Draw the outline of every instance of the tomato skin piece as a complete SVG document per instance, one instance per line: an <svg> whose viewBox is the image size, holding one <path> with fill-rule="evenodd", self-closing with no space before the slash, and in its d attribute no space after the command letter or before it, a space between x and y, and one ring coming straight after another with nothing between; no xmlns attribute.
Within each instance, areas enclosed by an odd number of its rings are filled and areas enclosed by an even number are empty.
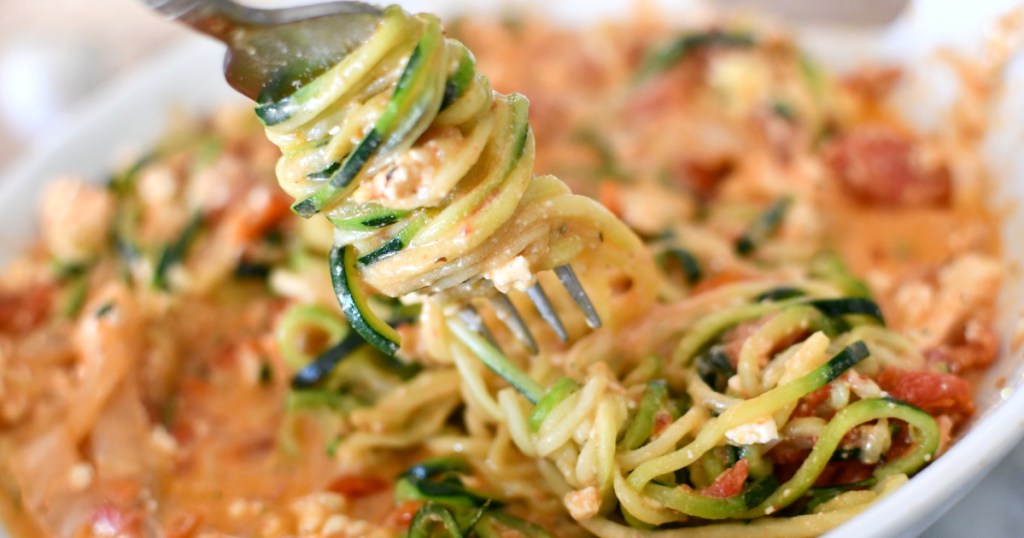
<svg viewBox="0 0 1024 538"><path fill-rule="evenodd" d="M423 506L423 502L415 500L410 500L402 503L395 507L386 519L386 526L397 529L407 529L418 510Z"/></svg>
<svg viewBox="0 0 1024 538"><path fill-rule="evenodd" d="M105 501L94 508L87 527L83 530L87 536L115 536L129 538L142 537L142 517L137 510L127 508L109 501Z"/></svg>
<svg viewBox="0 0 1024 538"><path fill-rule="evenodd" d="M31 331L43 324L51 314L55 292L54 286L49 284L36 284L20 290L0 292L0 334L22 335Z"/></svg>
<svg viewBox="0 0 1024 538"><path fill-rule="evenodd" d="M350 500L363 497L377 493L386 489L390 486L390 483L382 478L370 475L346 475L335 479L328 485L327 490L340 494Z"/></svg>
<svg viewBox="0 0 1024 538"><path fill-rule="evenodd" d="M695 296L718 288L726 285L746 280L750 278L748 274L738 271L726 270L712 275L703 279L695 285L691 291L691 295Z"/></svg>
<svg viewBox="0 0 1024 538"><path fill-rule="evenodd" d="M618 183L610 181L602 181L598 186L598 201L617 217L621 218L623 213L622 204L622 196L621 187Z"/></svg>
<svg viewBox="0 0 1024 538"><path fill-rule="evenodd" d="M749 461L746 459L741 459L732 467L721 474L714 480L712 484L700 491L700 494L708 497L720 499L727 499L735 496L741 493L749 474Z"/></svg>
<svg viewBox="0 0 1024 538"><path fill-rule="evenodd" d="M826 153L826 163L849 194L854 198L866 204L886 206L948 206L952 195L952 182L948 170L939 166L929 166L916 157L916 142L907 135L890 126L879 124L860 126L845 134L833 143Z"/></svg>
<svg viewBox="0 0 1024 538"><path fill-rule="evenodd" d="M831 384L827 384L801 398L792 416L795 418L799 417L818 416L822 414L819 409L831 396ZM833 414L830 409L828 414Z"/></svg>
<svg viewBox="0 0 1024 538"><path fill-rule="evenodd" d="M242 201L231 208L226 216L225 226L229 231L230 238L238 244L246 244L257 240L290 214L291 206L291 199L277 189L257 189L250 191Z"/></svg>
<svg viewBox="0 0 1024 538"><path fill-rule="evenodd" d="M909 371L889 368L882 371L877 378L878 385L893 398L905 401L933 415L949 414L955 419L963 419L974 413L974 407L970 384L962 378L953 374L927 371Z"/></svg>

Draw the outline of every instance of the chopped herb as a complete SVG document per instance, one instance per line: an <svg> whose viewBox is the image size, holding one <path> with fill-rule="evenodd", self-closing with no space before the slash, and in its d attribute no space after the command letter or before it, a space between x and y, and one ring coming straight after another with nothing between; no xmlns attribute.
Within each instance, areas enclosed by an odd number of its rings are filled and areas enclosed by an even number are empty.
<svg viewBox="0 0 1024 538"><path fill-rule="evenodd" d="M774 100L771 104L770 108L772 113L780 118L789 122L796 122L798 118L795 110L792 105L787 102L780 100Z"/></svg>
<svg viewBox="0 0 1024 538"><path fill-rule="evenodd" d="M155 150L142 156L123 171L112 175L109 180L107 185L109 190L119 195L123 195L130 191L134 186L139 173L142 169L155 160L160 155Z"/></svg>
<svg viewBox="0 0 1024 538"><path fill-rule="evenodd" d="M531 432L537 432L540 426L553 409L572 393L580 388L580 384L568 377L563 377L558 380L548 389L537 403L528 420L528 426Z"/></svg>
<svg viewBox="0 0 1024 538"><path fill-rule="evenodd" d="M636 414L624 433L619 445L628 450L632 450L639 447L650 438L654 431L657 412L665 406L668 396L667 384L663 379L648 382Z"/></svg>
<svg viewBox="0 0 1024 538"><path fill-rule="evenodd" d="M115 306L113 302L107 302L99 307L94 315L98 318L104 317L115 310Z"/></svg>
<svg viewBox="0 0 1024 538"><path fill-rule="evenodd" d="M771 496L772 494L780 485L774 475L770 475L753 483L742 493L744 503L749 509L759 505Z"/></svg>
<svg viewBox="0 0 1024 538"><path fill-rule="evenodd" d="M819 506L841 494L851 490L866 489L872 487L877 483L877 478L872 477L859 481L835 486L819 487L811 488L806 494L809 500L803 511L805 513L810 513Z"/></svg>
<svg viewBox="0 0 1024 538"><path fill-rule="evenodd" d="M698 374L705 383L714 390L718 392L724 392L727 386L728 381L736 372L724 350L725 348L721 345L713 345L702 355L697 359L696 364Z"/></svg>
<svg viewBox="0 0 1024 538"><path fill-rule="evenodd" d="M224 141L219 137L211 135L203 138L196 153L195 160L196 167L203 168L208 167L215 162L218 157L223 153L224 147Z"/></svg>
<svg viewBox="0 0 1024 538"><path fill-rule="evenodd" d="M471 471L464 460L448 457L428 460L414 466L399 476L394 490L396 499L400 502L411 500L426 501L415 515L408 531L409 537L448 536L458 538L471 536L484 537L505 536L509 531L525 538L554 538L551 534L539 526L509 514L501 509L502 502L469 489L463 483L462 477Z"/></svg>
<svg viewBox="0 0 1024 538"><path fill-rule="evenodd" d="M114 244L114 248L119 257L124 261L128 262L132 262L140 256L140 252L137 246L128 238L126 234L119 230L115 230L112 240Z"/></svg>
<svg viewBox="0 0 1024 538"><path fill-rule="evenodd" d="M203 221L202 213L197 212L186 225L178 239L172 243L168 244L162 251L158 259L152 280L152 286L162 290L169 290L169 285L167 278L167 273L171 267L181 262L198 233Z"/></svg>
<svg viewBox="0 0 1024 538"><path fill-rule="evenodd" d="M87 295L89 284L89 280L86 275L80 275L72 281L66 293L66 297L64 305L62 309L62 314L68 318L73 318L77 316L84 304Z"/></svg>
<svg viewBox="0 0 1024 538"><path fill-rule="evenodd" d="M58 260L53 260L52 265L54 276L58 281L66 281L84 275L90 267L88 263L74 262L66 262Z"/></svg>
<svg viewBox="0 0 1024 538"><path fill-rule="evenodd" d="M336 434L327 444L325 449L326 451L326 455L331 458L334 458L336 455L341 442L341 436Z"/></svg>
<svg viewBox="0 0 1024 538"><path fill-rule="evenodd" d="M268 360L264 359L261 364L258 376L259 383L264 386L267 386L271 384L273 380L273 370L271 365Z"/></svg>
<svg viewBox="0 0 1024 538"><path fill-rule="evenodd" d="M690 251L681 247L673 247L666 250L658 256L658 261L663 267L667 267L670 262L674 262L682 272L685 279L688 284L693 285L700 281L703 276L703 272L697 259Z"/></svg>
<svg viewBox="0 0 1024 538"><path fill-rule="evenodd" d="M812 259L809 269L812 276L826 279L834 283L847 295L852 297L871 298L871 293L866 283L852 274L843 261L837 254L830 252L821 252Z"/></svg>
<svg viewBox="0 0 1024 538"><path fill-rule="evenodd" d="M333 162L326 167L319 171L308 174L306 178L313 179L328 179L334 175L341 167L341 162Z"/></svg>
<svg viewBox="0 0 1024 538"><path fill-rule="evenodd" d="M878 304L869 299L858 297L848 297L850 298L827 299L819 299L807 302L809 305L817 309L827 316L833 317L837 317L849 315L864 315L873 319L884 326L885 324L885 318Z"/></svg>
<svg viewBox="0 0 1024 538"><path fill-rule="evenodd" d="M637 76L637 81L643 81L655 74L666 71L695 51L708 47L745 48L756 45L756 40L751 34L743 32L729 32L718 30L684 34L665 46L651 52L640 66Z"/></svg>
<svg viewBox="0 0 1024 538"><path fill-rule="evenodd" d="M291 388L296 389L307 389L316 385L326 378L338 365L342 361L351 355L359 348L367 343L356 331L349 331L347 335L337 344L324 352L310 363L295 374L291 382Z"/></svg>
<svg viewBox="0 0 1024 538"><path fill-rule="evenodd" d="M178 408L178 404L177 397L171 395L163 404L160 411L160 422L164 427L169 429L172 425L176 416Z"/></svg>
<svg viewBox="0 0 1024 538"><path fill-rule="evenodd" d="M772 302L781 301L806 295L805 291L799 288L790 286L780 286L761 293L754 298L754 302Z"/></svg>
<svg viewBox="0 0 1024 538"><path fill-rule="evenodd" d="M788 196L783 196L773 203L769 208L750 224L749 228L736 240L735 249L740 256L747 256L751 254L769 237L776 232L783 220L788 209L792 202L792 198Z"/></svg>
<svg viewBox="0 0 1024 538"><path fill-rule="evenodd" d="M261 262L252 262L244 260L240 260L236 266L234 272L235 279L251 279L264 280L269 277L272 269L269 264Z"/></svg>

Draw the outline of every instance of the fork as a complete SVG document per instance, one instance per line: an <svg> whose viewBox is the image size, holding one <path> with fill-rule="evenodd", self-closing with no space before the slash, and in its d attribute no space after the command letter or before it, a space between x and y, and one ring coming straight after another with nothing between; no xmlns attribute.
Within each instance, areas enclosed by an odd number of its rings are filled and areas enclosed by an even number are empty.
<svg viewBox="0 0 1024 538"><path fill-rule="evenodd" d="M308 81L338 62L372 35L383 12L381 8L361 2L341 1L279 9L256 9L228 0L144 0L148 7L228 45L224 66L225 78L232 87L255 101L260 101L266 89L280 85L282 75L295 82ZM536 339L508 295L495 291L490 302L498 318L531 353L540 353ZM577 276L568 264L553 268L556 275L582 313L587 325L594 330L601 326L601 320ZM569 340L568 331L545 290L538 281L525 291L541 316L563 343ZM476 308L467 302L460 311L460 318L472 329L494 343L494 339ZM301 59L302 71L295 70L297 59Z"/></svg>

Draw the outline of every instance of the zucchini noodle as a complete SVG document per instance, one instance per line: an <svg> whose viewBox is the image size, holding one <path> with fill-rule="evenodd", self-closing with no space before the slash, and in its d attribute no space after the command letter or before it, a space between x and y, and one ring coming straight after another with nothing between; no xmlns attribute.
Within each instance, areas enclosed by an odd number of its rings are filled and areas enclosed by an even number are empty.
<svg viewBox="0 0 1024 538"><path fill-rule="evenodd" d="M791 508L807 497L829 462L854 433L898 421L909 426L913 443L901 456L890 456L872 472L878 481L914 473L936 455L940 432L932 416L904 402L883 398L846 398L829 421L814 417L791 418L799 402L811 392L831 386L832 382L866 364L871 350L892 338L876 319L843 312L860 310L859 303L803 297L753 303L743 300L709 318L713 323L697 324L676 339L684 345L693 338L726 332L744 323L757 325L745 342L733 366L738 369L749 356L751 341L759 345L760 364L780 362L773 387L764 382L766 368L750 373L756 382L750 390L742 385L741 374L735 370L726 386L712 388L698 369L716 349L713 343L703 342L690 362L668 367L669 373L682 367L678 389L652 373L647 380L632 376L633 385L624 386L606 363L595 363L580 383L562 377L539 397L533 385L511 381L525 398L536 403L532 415L525 412L510 389L501 390L497 396L501 413L490 413L488 421L507 426L521 455L552 461L564 486L564 501L570 514L588 529L602 536L688 536L687 531L662 531L637 534L613 523L618 518L642 527L703 520L754 519L782 512L795 516L789 523L777 523L780 533L796 536L817 535L862 509L881 491L862 491L848 501L819 505L812 516ZM782 442L809 437L817 440L790 479L779 484L760 452ZM457 321L450 321L454 336L465 346L476 351L494 371L511 380L524 375L490 343ZM711 484L737 462L736 456L722 460L723 450L736 450L752 468L728 498L708 493ZM877 464L879 451L889 451L889 442L868 438L860 448L863 460ZM722 526L739 535L746 535L748 527ZM733 293L742 294L745 284L732 286ZM863 338L840 346L852 334ZM760 532L761 525L748 528L750 533Z"/></svg>
<svg viewBox="0 0 1024 538"><path fill-rule="evenodd" d="M533 176L534 140L527 119L529 102L524 96L495 94L484 76L476 71L473 56L460 42L443 37L438 19L428 15L411 16L396 7L386 9L375 35L335 66L287 97L263 103L257 109L270 138L284 153L276 168L281 187L298 201L292 208L305 218L322 213L334 225L336 248L355 248L357 285L393 298L416 292L452 299L500 291L525 290L539 272L577 261L588 282L600 282L598 274L624 272L633 288L618 299L620 305L640 306L652 303L656 280L650 258L634 234L596 202L573 194L553 176ZM606 320L625 310L611 306L601 313Z"/></svg>
<svg viewBox="0 0 1024 538"><path fill-rule="evenodd" d="M529 497L533 488L508 476L533 461L573 519L598 536L688 536L691 530L633 530L725 520L764 519L751 526L728 524L710 527L728 535L817 535L847 518L938 454L940 430L930 414L862 386L861 376L888 367L922 367L919 351L890 328L868 290L836 258L819 255L798 272L730 283L690 298L653 269L656 258L667 274L675 263L689 288L706 278L700 257L727 255L742 271L757 272L750 259L801 258L805 249L772 243L791 211L800 211L798 198L788 192L749 217L730 247L702 229L680 226L660 236L649 252L623 223L591 200L574 194L554 176L533 176L535 150L526 97L494 93L466 46L443 35L437 18L387 8L375 34L349 56L287 97L263 100L256 109L270 139L283 151L277 169L280 184L296 201L292 209L306 219L322 213L333 226L332 276L344 313L357 332L388 355L395 352L399 335L366 306L368 293L430 303L421 321L433 343L432 360L455 366L421 375L351 418L379 430L354 432L342 445L348 450L409 446L428 439L460 394L467 436L432 443L483 458L492 466L484 475L504 483L506 495ZM572 262L580 266L609 325L578 340L559 359L546 352L528 358L505 355L492 340L453 318L438 322L448 304L496 292L525 291L542 271ZM451 536L472 528L480 537L490 534L456 506L433 499L416 514L409 536L426 536L430 528ZM813 489L833 459L852 450L870 470L874 487L839 491L827 499ZM715 33L689 38L646 68L644 78L702 47L750 48L757 45L753 35ZM772 449L790 443L806 451L796 466L780 474ZM622 175L600 135L589 130L583 140L598 146L603 168ZM823 390L830 409L821 416L800 406ZM629 279L616 298L609 292L615 267ZM627 353L615 339L624 330L637 336L630 342L640 353ZM897 455L891 430L897 424L908 430ZM658 325L630 314L660 307ZM282 334L288 334L299 311L282 318ZM654 308L657 294L672 300Z"/></svg>

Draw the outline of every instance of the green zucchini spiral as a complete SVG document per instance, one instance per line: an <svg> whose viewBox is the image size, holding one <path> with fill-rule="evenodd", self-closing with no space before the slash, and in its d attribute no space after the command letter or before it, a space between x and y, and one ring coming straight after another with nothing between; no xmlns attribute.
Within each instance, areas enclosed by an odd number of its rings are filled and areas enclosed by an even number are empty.
<svg viewBox="0 0 1024 538"><path fill-rule="evenodd" d="M574 194L554 176L533 176L534 140L528 121L528 101L523 95L500 95L492 90L486 78L475 70L475 59L463 44L444 36L439 21L431 15L410 15L396 7L386 8L374 36L339 63L283 99L257 106L269 137L284 153L277 166L280 185L297 200L292 209L306 218L323 213L334 225L336 246L353 249L359 285L394 298L415 292L463 297L494 286L503 291L526 288L535 280L535 273L573 262L581 264L589 276L621 266L632 281L631 294L653 300L656 279L652 263L636 236L598 203Z"/></svg>

